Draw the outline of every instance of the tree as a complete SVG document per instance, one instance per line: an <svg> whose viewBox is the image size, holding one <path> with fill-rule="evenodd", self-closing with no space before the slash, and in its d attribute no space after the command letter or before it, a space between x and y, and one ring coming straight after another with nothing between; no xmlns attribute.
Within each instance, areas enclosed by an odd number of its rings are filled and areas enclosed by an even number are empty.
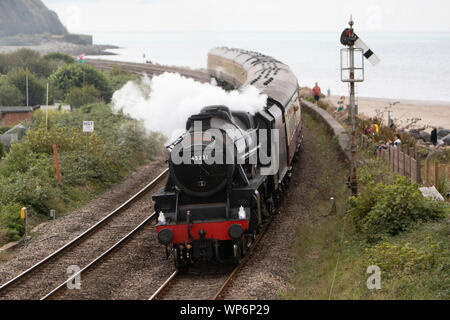
<svg viewBox="0 0 450 320"><path fill-rule="evenodd" d="M78 108L84 105L89 104L96 102L99 102L100 98L100 91L92 85L87 85L81 88L76 87L72 87L68 92L65 97L65 102L69 104L74 108Z"/></svg>
<svg viewBox="0 0 450 320"><path fill-rule="evenodd" d="M0 78L0 106L18 106L23 105L24 101L24 95L20 92L18 88L11 84L5 79Z"/></svg>
<svg viewBox="0 0 450 320"><path fill-rule="evenodd" d="M70 64L75 63L75 59L69 55L67 54L57 52L53 52L45 55L42 58L45 60L61 61L67 64Z"/></svg>
<svg viewBox="0 0 450 320"><path fill-rule="evenodd" d="M54 60L41 58L39 52L28 49L23 48L12 52L0 55L0 72L7 73L14 69L21 68L27 69L39 77L49 77L59 66L63 62L58 62Z"/></svg>
<svg viewBox="0 0 450 320"><path fill-rule="evenodd" d="M26 104L26 77L28 73L28 87L29 101L29 105L39 105L44 102L45 98L46 91L46 87L44 83L40 80L32 73L22 68L21 68L10 71L8 74L7 79L8 83L15 86L23 95L25 98L23 104Z"/></svg>
<svg viewBox="0 0 450 320"><path fill-rule="evenodd" d="M91 85L100 91L100 98L108 102L109 102L112 96L112 91L108 81L104 74L93 67L88 65L74 64L65 64L58 68L50 77L50 81L54 87L61 90L61 91L65 96L71 88L76 87L81 88L86 85Z"/></svg>

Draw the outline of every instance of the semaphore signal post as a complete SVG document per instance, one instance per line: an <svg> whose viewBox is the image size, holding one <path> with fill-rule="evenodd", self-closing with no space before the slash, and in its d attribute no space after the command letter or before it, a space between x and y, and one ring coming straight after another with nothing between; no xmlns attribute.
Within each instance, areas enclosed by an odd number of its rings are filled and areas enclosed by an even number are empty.
<svg viewBox="0 0 450 320"><path fill-rule="evenodd" d="M358 192L357 177L357 155L356 132L356 123L358 115L358 111L356 102L355 83L364 81L364 58L368 59L371 64L375 65L379 63L379 59L373 52L355 33L353 28L354 22L351 17L349 23L350 28L345 29L341 36L341 44L348 47L341 49L341 81L349 84L350 103L348 109L348 119L351 129L351 157L349 183L353 196L357 196Z"/></svg>

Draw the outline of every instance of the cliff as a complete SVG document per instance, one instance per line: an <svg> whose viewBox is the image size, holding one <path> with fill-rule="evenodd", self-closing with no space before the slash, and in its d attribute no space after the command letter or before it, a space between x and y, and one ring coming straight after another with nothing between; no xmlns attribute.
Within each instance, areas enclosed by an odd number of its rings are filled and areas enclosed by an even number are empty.
<svg viewBox="0 0 450 320"><path fill-rule="evenodd" d="M13 36L19 34L37 34L48 33L58 35L63 35L67 33L67 29L63 26L55 12L49 10L41 0L0 0L0 37L4 37Z"/></svg>

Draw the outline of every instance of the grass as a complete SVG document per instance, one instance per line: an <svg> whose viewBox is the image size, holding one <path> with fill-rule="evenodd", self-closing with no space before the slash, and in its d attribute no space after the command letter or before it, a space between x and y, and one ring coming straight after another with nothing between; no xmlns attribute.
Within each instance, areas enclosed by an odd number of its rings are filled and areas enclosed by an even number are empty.
<svg viewBox="0 0 450 320"><path fill-rule="evenodd" d="M324 102L321 98L316 105L324 110L327 110L329 106L330 105L326 102ZM310 96L311 97L306 97L305 100L308 100L306 101L313 103L311 104L315 104L315 102L314 97Z"/></svg>
<svg viewBox="0 0 450 320"><path fill-rule="evenodd" d="M1 251L0 254L0 262L5 262L9 260L10 260L11 256L11 255L6 249L5 251Z"/></svg>
<svg viewBox="0 0 450 320"><path fill-rule="evenodd" d="M312 144L314 149L313 154L317 155L314 165L315 182L308 195L310 206L305 214L309 217L308 222L297 227L297 233L293 253L295 257L295 274L292 280L294 291L280 293L283 299L327 299L331 285L335 267L340 250L339 241L342 229L346 207L346 200L349 195L349 191L345 183L347 179L348 169L338 161L339 157L336 145L327 133L327 128L304 112L303 117L304 124L310 132L314 140ZM336 213L330 212L331 207L330 200L331 195L336 199Z"/></svg>
<svg viewBox="0 0 450 320"><path fill-rule="evenodd" d="M450 299L450 260L449 226L447 221L418 224L411 231L394 236L386 236L381 243L387 243L396 250L400 251L400 255L395 255L390 251L376 250L378 261L386 268L381 270L381 290L369 290L366 285L368 277L367 268L373 264L371 252L378 244L368 244L354 229L349 217L346 215L349 192L345 184L348 172L347 168L337 163L338 155L332 140L327 134L326 128L304 112L304 124L312 133L314 140L314 152L317 156L315 163L315 183L309 194L310 204L307 214L310 218L303 224L298 226L295 243L292 249L295 260L293 268L295 271L291 279L291 289L279 293L281 299L324 299L368 299L372 300L395 299ZM369 152L361 152L361 156L365 159L367 164L361 170L361 175L370 176L376 180L386 175L388 180L392 174L386 165L373 158ZM337 211L330 215L330 200L325 195L331 195L336 199ZM410 248L407 255L402 255L405 248ZM433 256L429 254L430 247L434 250ZM399 258L400 262L388 259Z"/></svg>

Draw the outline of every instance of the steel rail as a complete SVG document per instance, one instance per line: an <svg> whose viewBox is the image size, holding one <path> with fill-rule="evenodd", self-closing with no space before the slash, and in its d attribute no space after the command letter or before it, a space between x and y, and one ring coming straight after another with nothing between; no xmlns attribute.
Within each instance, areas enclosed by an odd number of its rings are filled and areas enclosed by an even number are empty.
<svg viewBox="0 0 450 320"><path fill-rule="evenodd" d="M5 290L32 273L34 271L48 263L54 258L63 252L72 247L108 221L117 214L123 210L135 201L140 197L149 191L168 173L168 169L165 169L161 174L130 198L125 202L113 211L93 225L88 229L66 244L54 252L31 267L5 283L0 286L0 295Z"/></svg>
<svg viewBox="0 0 450 320"><path fill-rule="evenodd" d="M235 268L214 297L213 300L217 300L221 299L225 291L231 283L235 277L235 276L242 268L247 262L249 260L250 254L248 254L240 261L239 265ZM257 238L255 242L251 245L250 250L250 252L254 252L253 251L260 241L270 225L274 218L272 216L267 223L264 226Z"/></svg>
<svg viewBox="0 0 450 320"><path fill-rule="evenodd" d="M96 265L102 261L110 254L119 248L123 244L128 241L134 236L138 234L139 231L142 231L145 226L150 222L156 218L156 214L154 211L150 216L145 219L140 224L121 239L117 242L111 247L96 258L75 274L48 293L43 297L39 300L45 300L50 298L55 295L58 291L62 290L64 287L74 279L79 276L84 272Z"/></svg>
<svg viewBox="0 0 450 320"><path fill-rule="evenodd" d="M209 74L203 70L195 70L185 69L181 67L162 66L149 64L145 64L129 62L108 60L92 59L86 59L86 63L87 63L99 69L109 70L115 65L121 67L125 70L135 73L140 74L144 72L151 75L156 75L161 74L165 72L175 72L179 73L184 76L190 77L202 82L209 82L210 78Z"/></svg>
<svg viewBox="0 0 450 320"><path fill-rule="evenodd" d="M176 271L172 273L172 274L160 287L149 299L150 300L158 300L158 298L162 293L165 289L166 290L175 277L178 275L179 271L177 269Z"/></svg>

